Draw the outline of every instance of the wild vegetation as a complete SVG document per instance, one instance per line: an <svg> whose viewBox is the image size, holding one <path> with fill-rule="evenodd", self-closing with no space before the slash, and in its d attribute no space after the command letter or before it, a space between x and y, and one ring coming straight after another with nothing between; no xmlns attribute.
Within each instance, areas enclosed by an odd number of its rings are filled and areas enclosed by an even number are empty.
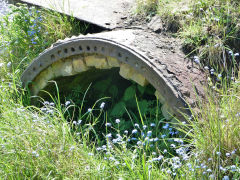
<svg viewBox="0 0 240 180"><path fill-rule="evenodd" d="M220 73L230 78L235 75L237 69L238 71L240 58L239 54L240 50L240 41L239 37L240 33L239 18L240 14L239 7L239 1L235 0L157 0L138 0L138 4L137 13L144 14L150 16L157 15L161 17L165 30L173 33L174 36L180 37L183 41L183 49L187 54L188 56L192 56L194 61L199 64L207 70L213 75L217 75Z"/></svg>
<svg viewBox="0 0 240 180"><path fill-rule="evenodd" d="M84 108L88 90L83 92L81 102L70 101L71 97L64 102L60 100L59 94L42 103L40 108L30 105L28 96L21 86L19 78L25 67L42 51L58 39L80 33L84 33L85 27L74 24L72 19L52 12L29 8L25 6L13 7L11 12L0 21L0 47L4 50L0 52L0 177L4 179L23 179L27 178L46 179L90 179L130 179L190 179L240 179L240 173L240 132L240 82L236 72L238 72L238 59L239 46L234 45L239 42L237 20L239 13L238 1L222 0L210 1L212 0L191 1L184 0L174 1L161 0L157 1L148 0L139 2L137 12L152 16L156 14L161 16L169 32L172 25L177 25L173 35L183 39L183 46L190 55L195 54L193 60L205 69L209 68L209 76L213 79L218 78L217 84L213 81L209 84L206 101L200 102L199 106L200 112L194 113L192 117L186 117L186 122L170 123L161 116L160 105L157 100L152 100L156 103L151 109L151 115L140 107L143 100L135 96L138 87L132 87L126 90L128 95L122 97L122 101L129 100L135 103L137 111L135 112L125 109L127 116L121 116L110 119L108 110L106 107L107 97L101 97L93 103ZM71 112L76 108L80 112L77 118L72 119ZM211 34L205 34L205 26L211 26ZM186 8L179 8L182 3L186 5ZM215 16L220 20L213 20ZM190 19L186 18L189 13ZM98 128L100 124L102 128Z"/></svg>

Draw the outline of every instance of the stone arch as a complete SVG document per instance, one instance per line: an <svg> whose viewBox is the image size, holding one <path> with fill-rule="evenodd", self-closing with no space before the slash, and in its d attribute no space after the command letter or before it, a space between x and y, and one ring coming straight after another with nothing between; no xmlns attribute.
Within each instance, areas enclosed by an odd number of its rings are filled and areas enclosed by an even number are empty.
<svg viewBox="0 0 240 180"><path fill-rule="evenodd" d="M24 86L28 85L31 81L31 90L33 95L37 94L39 90L43 89L46 85L48 81L57 77L74 75L87 70L88 68L93 67L101 69L105 69L113 67L120 67L120 75L127 79L130 79L143 86L149 83L156 89L156 94L163 105L162 108L163 114L166 119L170 119L172 115L180 119L183 117L180 111L189 114L185 100L181 96L176 88L166 79L158 68L153 64L151 60L134 49L112 40L95 37L73 37L73 38L58 42L38 56L28 67L24 72L21 78Z"/></svg>

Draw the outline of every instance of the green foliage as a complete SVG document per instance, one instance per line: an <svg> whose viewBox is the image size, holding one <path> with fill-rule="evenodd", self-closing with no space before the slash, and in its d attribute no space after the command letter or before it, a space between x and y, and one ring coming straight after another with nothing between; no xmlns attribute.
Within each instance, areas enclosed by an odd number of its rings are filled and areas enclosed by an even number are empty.
<svg viewBox="0 0 240 180"><path fill-rule="evenodd" d="M150 17L155 15L157 12L158 4L158 0L137 0L137 4L136 13L138 14L142 14L147 15L148 18L150 18Z"/></svg>
<svg viewBox="0 0 240 180"><path fill-rule="evenodd" d="M100 119L107 119L108 122L114 123L115 119L121 119L124 123L119 130L122 132L126 129L133 128L133 122L140 123L138 114L138 110L141 111L142 116L147 119L155 118L156 112L156 108L158 108L158 119L164 119L161 113L161 105L157 106L157 101L154 95L155 89L151 86L141 87L141 86L133 82L123 79L118 73L119 69L115 69L117 70L101 71L102 72L94 71L89 72L80 75L82 76L74 78L70 81L77 82L66 86L71 87L71 91L62 92L61 96L66 96L66 98L62 98L63 101L70 100L75 106L80 107L84 101L85 108L80 110L73 108L69 108L69 114L75 114L72 121L76 120L81 117L82 112L88 111L88 108L92 108L99 107L101 110L101 103L104 103L105 107L104 108L105 113L101 114ZM105 137L102 136L102 129L105 129L105 124L103 120L99 121L96 121L95 131L100 134L101 140ZM89 74L93 74L95 78L93 82L91 78L84 78L85 76L89 77ZM86 84L91 84L90 89L86 92ZM83 99L80 97L85 93L87 98ZM103 98L106 100L98 101ZM80 82L75 80L77 79L78 81L80 77ZM84 120L84 122L88 122L88 120ZM71 80L66 80L67 82ZM91 106L94 104L94 107Z"/></svg>
<svg viewBox="0 0 240 180"><path fill-rule="evenodd" d="M130 86L125 90L123 98L123 101L126 101L133 100L135 96L136 92L136 88L133 84L132 86Z"/></svg>
<svg viewBox="0 0 240 180"><path fill-rule="evenodd" d="M240 31L239 21L240 11L239 1L235 0L170 0L159 0L154 5L158 15L161 17L166 31L176 33L173 35L180 37L183 42L183 50L186 52L187 56L191 56L198 55L200 59L200 63L202 66L209 66L209 69L213 68L217 74L222 73L231 77L239 68L240 58L238 54L240 51L240 41L239 37ZM140 15L142 13L148 14L152 11L144 7L144 3L140 3L141 9L146 10L143 12L139 11Z"/></svg>
<svg viewBox="0 0 240 180"><path fill-rule="evenodd" d="M51 11L43 10L39 10L33 7L29 8L25 5L19 5L18 7L14 6L11 6L11 11L5 16L4 16L2 21L0 21L0 48L4 50L0 55L0 63L4 63L5 68L9 62L11 65L11 69L14 73L17 69L19 75L32 60L41 52L59 39L62 39L68 36L76 34L83 33L86 29L86 27L82 26L81 27L79 23L75 23L73 19L59 14ZM9 78L6 70L1 72L1 77Z"/></svg>
<svg viewBox="0 0 240 180"><path fill-rule="evenodd" d="M240 122L239 124L240 116L240 105L239 92L240 84L237 80L237 82L231 84L231 86L226 90L219 91L217 94L208 93L208 102L201 105L201 111L200 115L195 115L190 121L186 131L192 132L188 134L193 137L194 141L192 142L197 150L201 152L201 158L205 160L212 158L213 160L213 166L217 167L221 162L221 166L225 166L233 161L238 161L240 154L240 144L239 140L240 136L239 132L240 130ZM225 154L230 152L235 152L234 156L230 158ZM221 154L220 158L218 163L218 158L216 152L220 152ZM190 131L191 128L194 131Z"/></svg>

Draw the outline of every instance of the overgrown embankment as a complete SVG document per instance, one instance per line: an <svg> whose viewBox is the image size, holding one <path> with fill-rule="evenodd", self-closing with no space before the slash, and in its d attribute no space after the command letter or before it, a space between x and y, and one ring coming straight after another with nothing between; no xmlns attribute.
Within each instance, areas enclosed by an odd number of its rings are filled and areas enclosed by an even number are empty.
<svg viewBox="0 0 240 180"><path fill-rule="evenodd" d="M148 15L147 18L155 15L160 16L163 24L164 30L168 32L172 32L174 36L180 37L183 41L183 49L189 57L194 56L193 60L198 64L199 64L216 77L220 74L225 76L234 77L237 70L239 70L239 64L240 58L239 54L240 50L240 27L239 23L240 11L239 1L235 0L174 0L170 1L166 0L138 0L138 6L137 13Z"/></svg>
<svg viewBox="0 0 240 180"><path fill-rule="evenodd" d="M239 79L234 75L235 81L226 83L227 76L223 75L218 77L223 88L208 92L208 100L200 105L200 113L185 122L181 122L174 126L162 118L158 103L151 108L152 112L151 116L147 116L139 108L137 112L131 113L126 109L129 124L126 125L126 118L116 118L110 122L103 98L90 107L83 108L85 100L83 96L79 106L75 106L71 101L61 102L59 98L52 98L49 102L43 100L43 105L40 109L29 105L29 98L21 88L19 77L25 66L45 48L58 39L82 32L82 27L72 25L65 17L54 13L20 6L19 8L14 7L12 13L4 18L0 23L0 35L1 45L5 53L0 55L0 72L1 76L0 89L0 177L7 179L41 178L78 179L96 178L123 179L176 179L239 179L240 175L239 156L240 105L239 92ZM181 34L202 18L195 13L185 30L186 22L180 25L175 35L180 35L185 41L193 41L190 45L196 53L200 53L206 44L198 44L198 40L192 37L192 32L189 36ZM162 18L166 19L166 23L170 22L170 17L177 20L173 12L164 15L164 11L170 8L161 9L161 4L167 7L176 3L175 8L182 1L157 1L159 5L147 9L147 15L149 11L156 13L157 9ZM193 59L198 63L203 62L202 66L220 67L209 72L217 75L225 71L224 67L221 71L222 60L218 61L207 55L208 61L203 61L199 55ZM79 108L80 114L78 118L73 120L69 113L75 108ZM207 9L209 5L213 6L213 1L205 1L201 0L200 5ZM101 138L95 130L98 123L102 125ZM212 36L207 36L207 41L215 41L220 37ZM238 57L232 45L228 48L232 50L232 58ZM225 10L227 1L215 1L224 3L218 7ZM190 8L189 12L195 12L194 5ZM219 16L225 15L225 11L220 11ZM215 42L208 49L214 48ZM180 17L184 17L184 13L180 13ZM135 97L137 107L138 101Z"/></svg>

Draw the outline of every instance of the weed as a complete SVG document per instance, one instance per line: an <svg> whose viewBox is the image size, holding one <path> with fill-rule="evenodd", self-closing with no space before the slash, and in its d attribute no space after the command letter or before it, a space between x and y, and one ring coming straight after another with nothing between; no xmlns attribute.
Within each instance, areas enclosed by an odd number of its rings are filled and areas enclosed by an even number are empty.
<svg viewBox="0 0 240 180"><path fill-rule="evenodd" d="M240 49L239 48L239 32L240 32L238 19L239 15L239 2L234 0L228 1L230 0L200 0L202 1L194 0L160 0L156 3L151 3L148 1L140 1L138 9L143 9L137 13L150 13L153 11L145 8L145 4L149 4L155 6L154 8L163 21L165 30L176 33L173 35L180 37L183 41L183 49L188 56L198 55L200 60L201 67L208 66L214 69L217 73L221 73L225 76L233 77L238 70Z"/></svg>
<svg viewBox="0 0 240 180"><path fill-rule="evenodd" d="M19 5L18 7L14 6L11 6L11 10L7 15L3 17L3 21L0 21L0 46L3 50L0 55L1 69L3 66L4 69L1 73L1 78L10 78L7 69L11 69L11 71L20 74L33 59L41 52L59 39L63 39L68 36L77 34L82 33L86 30L86 27L81 26L80 27L78 23L74 23L74 19L63 16L61 14L50 11L45 10L37 9L33 7L29 8L24 5Z"/></svg>

